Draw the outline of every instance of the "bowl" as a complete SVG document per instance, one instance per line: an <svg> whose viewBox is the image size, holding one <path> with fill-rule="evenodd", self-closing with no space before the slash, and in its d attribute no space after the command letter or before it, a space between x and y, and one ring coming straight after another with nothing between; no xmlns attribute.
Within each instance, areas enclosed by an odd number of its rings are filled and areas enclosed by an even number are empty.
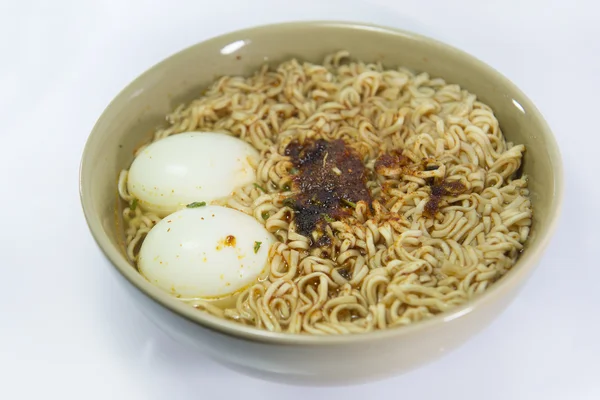
<svg viewBox="0 0 600 400"><path fill-rule="evenodd" d="M335 384L358 383L401 373L433 360L462 344L484 328L504 310L515 297L536 266L556 226L563 192L562 169L559 151L550 129L534 105L514 84L490 67L466 53L434 40L405 31L365 24L334 22L298 22L256 27L216 37L188 48L159 63L136 79L113 100L98 120L90 135L83 154L80 175L80 191L84 214L92 234L135 303L151 319L176 340L199 348L218 361L235 369L264 379L297 384ZM292 57L319 63L326 54L341 49L349 50L353 57L366 61L380 61L388 67L406 66L461 85L492 107L508 140L526 145L523 170L530 177L529 184L534 213L530 237L520 258L512 270L480 296L463 305L424 321L405 327L354 335L330 336L293 335L264 331L217 318L195 309L166 294L145 280L127 259L123 247L123 235L117 224L117 180L120 170L132 163L134 147L149 140L154 128L164 122L164 116L181 103L189 101L218 76L248 74L265 63L276 64Z"/></svg>

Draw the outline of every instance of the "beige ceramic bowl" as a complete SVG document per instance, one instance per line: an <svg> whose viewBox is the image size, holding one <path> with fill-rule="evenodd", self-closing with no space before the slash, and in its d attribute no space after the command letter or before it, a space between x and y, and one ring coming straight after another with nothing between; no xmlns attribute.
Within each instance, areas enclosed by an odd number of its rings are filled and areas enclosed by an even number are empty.
<svg viewBox="0 0 600 400"><path fill-rule="evenodd" d="M463 52L433 40L404 31L362 24L331 22L301 22L258 27L235 32L203 42L178 53L150 69L125 88L106 109L95 126L86 145L81 165L80 188L84 212L92 234L140 309L177 340L197 346L224 364L253 375L282 382L322 384L355 383L400 373L437 358L461 344L488 325L514 298L536 265L554 230L558 216L563 190L561 161L557 145L546 122L528 98L508 80L490 67ZM493 108L508 140L527 145L523 171L530 177L531 196L535 213L530 239L515 268L480 297L449 312L408 327L357 335L327 337L271 333L243 326L199 312L164 293L142 278L124 255L121 233L115 223L117 191L116 184L119 171L131 164L133 148L149 139L152 131L176 105L190 100L220 75L249 74L266 61L273 64L293 57L319 63L326 54L341 49L348 49L354 57L366 61L381 61L388 67L405 66L441 77L474 93Z"/></svg>

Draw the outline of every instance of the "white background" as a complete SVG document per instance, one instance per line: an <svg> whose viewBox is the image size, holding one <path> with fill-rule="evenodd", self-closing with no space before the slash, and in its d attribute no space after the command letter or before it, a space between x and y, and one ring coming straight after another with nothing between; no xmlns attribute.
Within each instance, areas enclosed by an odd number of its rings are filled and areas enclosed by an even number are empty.
<svg viewBox="0 0 600 400"><path fill-rule="evenodd" d="M376 398L449 399L600 399L600 248L598 228L600 221L600 6L592 1L541 1L528 0L478 1L338 0L258 1L197 0L183 1L2 1L0 8L0 222L0 398L123 399L359 399ZM508 76L534 100L553 128L563 153L567 183L564 210L559 228L541 265L516 301L493 325L458 350L436 362L394 379L353 387L331 388L290 387L248 378L220 366L196 351L172 342L131 305L87 231L78 200L78 166L85 139L104 108L123 86L156 62L189 45L221 33L258 24L296 19L330 19L357 20L404 28L435 37L470 52Z"/></svg>

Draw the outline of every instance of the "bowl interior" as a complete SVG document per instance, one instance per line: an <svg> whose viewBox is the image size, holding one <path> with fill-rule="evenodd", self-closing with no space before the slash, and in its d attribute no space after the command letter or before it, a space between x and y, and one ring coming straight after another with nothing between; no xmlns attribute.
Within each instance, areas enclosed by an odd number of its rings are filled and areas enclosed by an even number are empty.
<svg viewBox="0 0 600 400"><path fill-rule="evenodd" d="M87 143L82 162L80 187L84 211L92 232L104 252L122 274L145 293L183 315L200 323L235 334L247 329L227 326L227 321L221 321L194 310L185 311L183 306L145 281L126 260L122 244L122 233L117 226L117 180L120 171L131 163L135 147L150 139L155 128L164 123L164 117L177 106L194 98L217 77L224 75L248 75L266 62L272 65L293 57L302 61L321 62L326 54L343 49L350 51L352 57L365 61L380 61L387 67L405 66L417 71L425 71L434 77L440 77L476 94L479 99L492 107L508 141L527 145L523 170L529 177L529 185L534 211L533 224L526 248L515 269L487 292L492 292L496 286L509 285L526 276L548 240L557 218L562 188L562 171L557 146L545 122L533 105L511 82L486 65L460 51L438 42L402 31L365 25L333 22L305 22L258 27L228 34L190 47L160 63L139 77L120 93L107 108L96 124ZM521 269L520 277L510 277Z"/></svg>

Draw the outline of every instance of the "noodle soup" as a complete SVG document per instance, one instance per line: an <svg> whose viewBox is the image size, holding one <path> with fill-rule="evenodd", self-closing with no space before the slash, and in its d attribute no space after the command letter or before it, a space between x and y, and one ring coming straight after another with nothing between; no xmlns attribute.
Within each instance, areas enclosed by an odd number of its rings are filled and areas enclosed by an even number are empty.
<svg viewBox="0 0 600 400"><path fill-rule="evenodd" d="M471 93L440 78L402 68L386 69L380 64L354 60L343 50L326 58L321 65L291 59L271 70L264 66L250 77L223 76L192 102L179 107L166 117L169 125L156 131L152 141L138 149L131 168L120 173L119 194L126 204L123 211L128 256L148 280L200 311L268 331L324 335L366 332L411 324L449 310L481 294L512 269L528 237L533 215L526 178L520 171L525 146L506 141L492 109Z"/></svg>

